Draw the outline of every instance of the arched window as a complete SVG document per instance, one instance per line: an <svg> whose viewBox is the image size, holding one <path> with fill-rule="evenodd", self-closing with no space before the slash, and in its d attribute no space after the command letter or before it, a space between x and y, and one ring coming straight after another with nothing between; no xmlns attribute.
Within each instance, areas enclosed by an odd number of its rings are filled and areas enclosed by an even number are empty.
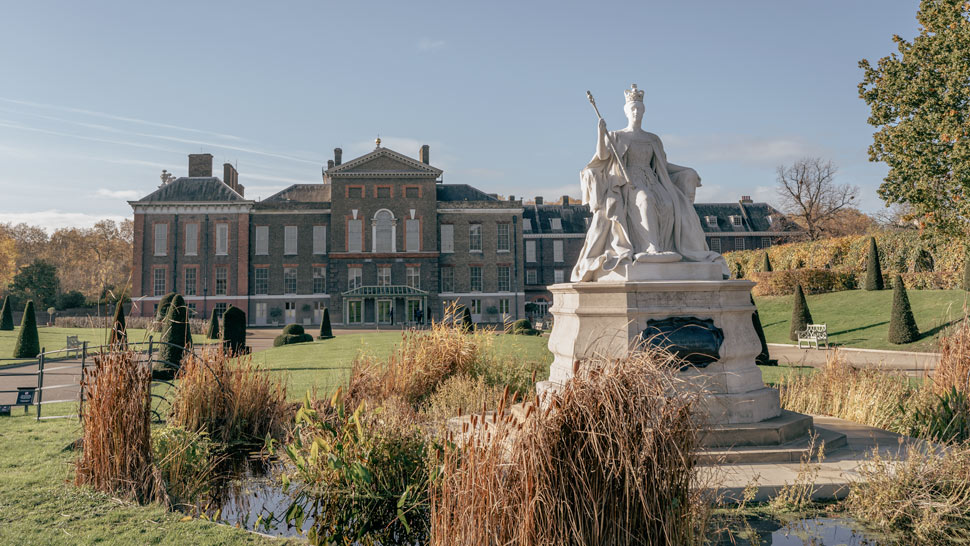
<svg viewBox="0 0 970 546"><path fill-rule="evenodd" d="M394 218L393 214L389 210L383 209L374 214L374 251L379 253L394 252L394 237L395 233Z"/></svg>

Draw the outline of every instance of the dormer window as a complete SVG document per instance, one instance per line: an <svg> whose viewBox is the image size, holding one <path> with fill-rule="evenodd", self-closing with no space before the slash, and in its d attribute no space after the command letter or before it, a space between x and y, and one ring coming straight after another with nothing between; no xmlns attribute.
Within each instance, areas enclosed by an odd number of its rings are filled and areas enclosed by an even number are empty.
<svg viewBox="0 0 970 546"><path fill-rule="evenodd" d="M557 230L561 231L562 227L561 218L551 218L550 221L550 225L552 230Z"/></svg>
<svg viewBox="0 0 970 546"><path fill-rule="evenodd" d="M705 216L705 220L708 226L716 227L717 225L717 217L715 216Z"/></svg>
<svg viewBox="0 0 970 546"><path fill-rule="evenodd" d="M742 218L739 216L731 216L730 218L733 226L738 227L742 226Z"/></svg>

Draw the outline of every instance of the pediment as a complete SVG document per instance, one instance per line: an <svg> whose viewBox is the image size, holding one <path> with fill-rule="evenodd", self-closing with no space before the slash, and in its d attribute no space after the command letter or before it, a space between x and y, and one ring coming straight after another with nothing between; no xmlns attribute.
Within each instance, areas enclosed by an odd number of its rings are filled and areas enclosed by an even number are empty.
<svg viewBox="0 0 970 546"><path fill-rule="evenodd" d="M327 176L346 177L430 177L437 178L442 174L441 170L386 148L378 148L372 152L326 171Z"/></svg>

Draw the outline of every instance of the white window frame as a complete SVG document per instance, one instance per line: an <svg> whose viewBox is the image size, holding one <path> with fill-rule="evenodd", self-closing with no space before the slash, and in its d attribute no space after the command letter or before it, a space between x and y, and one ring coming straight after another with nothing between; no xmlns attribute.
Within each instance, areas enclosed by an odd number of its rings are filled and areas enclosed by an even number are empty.
<svg viewBox="0 0 970 546"><path fill-rule="evenodd" d="M377 286L387 287L392 285L392 266L377 266Z"/></svg>
<svg viewBox="0 0 970 546"><path fill-rule="evenodd" d="M229 251L229 223L216 223L216 255L228 255Z"/></svg>
<svg viewBox="0 0 970 546"><path fill-rule="evenodd" d="M440 231L441 235L440 239L441 253L454 253L454 224L440 224Z"/></svg>
<svg viewBox="0 0 970 546"><path fill-rule="evenodd" d="M327 225L316 225L312 227L313 245L313 255L322 255L327 253Z"/></svg>
<svg viewBox="0 0 970 546"><path fill-rule="evenodd" d="M562 231L562 225L561 218L557 217L553 217L555 218L550 218L550 226L551 230L558 231Z"/></svg>
<svg viewBox="0 0 970 546"><path fill-rule="evenodd" d="M497 292L510 292L512 289L512 273L511 275L512 268L508 265L497 265Z"/></svg>
<svg viewBox="0 0 970 546"><path fill-rule="evenodd" d="M741 216L733 215L732 214L731 219L732 226L737 227L741 227L742 225L742 220Z"/></svg>
<svg viewBox="0 0 970 546"><path fill-rule="evenodd" d="M228 267L226 266L217 266L215 269L215 287L214 294L218 296L228 295L229 276ZM220 278L220 271L222 275L225 278ZM220 289L220 282L224 283Z"/></svg>
<svg viewBox="0 0 970 546"><path fill-rule="evenodd" d="M525 246L526 262L533 263L537 261L537 246L535 240L525 240Z"/></svg>
<svg viewBox="0 0 970 546"><path fill-rule="evenodd" d="M269 255L269 226L255 226L255 244L254 255Z"/></svg>
<svg viewBox="0 0 970 546"><path fill-rule="evenodd" d="M705 219L708 226L715 227L718 225L716 216L706 216Z"/></svg>
<svg viewBox="0 0 970 546"><path fill-rule="evenodd" d="M499 313L503 315L510 315L510 300L507 298L500 298L498 307L499 309Z"/></svg>
<svg viewBox="0 0 970 546"><path fill-rule="evenodd" d="M734 250L745 250L746 245L745 244L745 238L743 237L735 237L734 244Z"/></svg>
<svg viewBox="0 0 970 546"><path fill-rule="evenodd" d="M406 273L406 286L416 289L420 289L420 280L421 270L420 266L408 266Z"/></svg>
<svg viewBox="0 0 970 546"><path fill-rule="evenodd" d="M558 239L553 241L553 246L554 262L559 263L564 262L564 240Z"/></svg>
<svg viewBox="0 0 970 546"><path fill-rule="evenodd" d="M198 294L198 269L195 267L187 267L184 270L183 286L184 284L184 294L187 296L194 296ZM192 277L192 281L190 284L190 271Z"/></svg>
<svg viewBox="0 0 970 546"><path fill-rule="evenodd" d="M284 228L284 255L298 255L298 226L290 225L286 225Z"/></svg>
<svg viewBox="0 0 970 546"><path fill-rule="evenodd" d="M772 245L772 241L771 237L768 237L765 236L761 237L761 248L770 248Z"/></svg>
<svg viewBox="0 0 970 546"><path fill-rule="evenodd" d="M538 273L536 269L532 268L526 270L526 284L533 285L538 284Z"/></svg>
<svg viewBox="0 0 970 546"><path fill-rule="evenodd" d="M565 282L565 270L558 268L554 270L554 282L556 284Z"/></svg>
<svg viewBox="0 0 970 546"><path fill-rule="evenodd" d="M298 294L298 272L296 267L285 267L283 270L283 293L288 295ZM288 290L288 281L292 281L292 291Z"/></svg>
<svg viewBox="0 0 970 546"><path fill-rule="evenodd" d="M312 292L315 294L326 294L326 268L322 266L313 266L313 281ZM322 279L322 290L317 290L317 279Z"/></svg>
<svg viewBox="0 0 970 546"><path fill-rule="evenodd" d="M164 296L167 292L167 268L153 268L153 296Z"/></svg>
<svg viewBox="0 0 970 546"><path fill-rule="evenodd" d="M405 224L405 228L406 232L405 237L405 251L410 252L419 252L421 249L421 219L406 219Z"/></svg>
<svg viewBox="0 0 970 546"><path fill-rule="evenodd" d="M711 251L721 253L721 239L718 237L711 237L709 247Z"/></svg>
<svg viewBox="0 0 970 546"><path fill-rule="evenodd" d="M198 238L199 224L194 222L185 223L185 242L184 244L185 256L198 256Z"/></svg>
<svg viewBox="0 0 970 546"><path fill-rule="evenodd" d="M258 267L254 269L254 281L253 290L255 295L267 295L269 292L269 267ZM259 277L261 272L265 273L265 278L261 279ZM260 288L261 281L265 283L262 290Z"/></svg>
<svg viewBox="0 0 970 546"><path fill-rule="evenodd" d="M483 266L473 265L475 266L469 266L469 292L480 292L484 291ZM475 286L476 276L477 278L477 289Z"/></svg>
<svg viewBox="0 0 970 546"><path fill-rule="evenodd" d="M362 286L362 268L358 266L348 266L348 290L352 290L361 286Z"/></svg>
<svg viewBox="0 0 970 546"><path fill-rule="evenodd" d="M454 267L446 266L440 268L441 276L441 281L440 292L454 292Z"/></svg>
<svg viewBox="0 0 970 546"><path fill-rule="evenodd" d="M469 237L468 241L469 247L469 252L478 253L483 252L482 225L481 223L469 223Z"/></svg>
<svg viewBox="0 0 970 546"><path fill-rule="evenodd" d="M347 222L347 251L349 252L358 253L363 252L363 221L360 219L352 219ZM353 227L356 226L356 231Z"/></svg>
<svg viewBox="0 0 970 546"><path fill-rule="evenodd" d="M396 219L392 211L385 209L380 209L374 215L372 219L372 252L379 253L396 252ZM388 221L389 223L388 243L386 249L382 249L381 240L381 234L378 233L378 216L387 213L390 217Z"/></svg>
<svg viewBox="0 0 970 546"><path fill-rule="evenodd" d="M502 222L496 224L496 244L497 252L504 253L511 251L511 223Z"/></svg>
<svg viewBox="0 0 970 546"><path fill-rule="evenodd" d="M154 245L153 252L155 256L167 256L167 245L168 223L155 223L153 225Z"/></svg>

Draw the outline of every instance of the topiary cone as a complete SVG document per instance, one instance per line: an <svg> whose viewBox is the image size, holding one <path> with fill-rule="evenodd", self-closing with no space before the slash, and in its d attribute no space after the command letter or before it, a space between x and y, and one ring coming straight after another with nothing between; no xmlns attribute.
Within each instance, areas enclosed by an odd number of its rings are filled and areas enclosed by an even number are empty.
<svg viewBox="0 0 970 546"><path fill-rule="evenodd" d="M797 341L799 333L805 330L808 324L814 323L813 322L801 284L797 284L795 291L791 322L790 336L790 340Z"/></svg>
<svg viewBox="0 0 970 546"><path fill-rule="evenodd" d="M328 308L324 307L323 311L319 335L319 339L330 339L334 337L332 330L330 317Z"/></svg>
<svg viewBox="0 0 970 546"><path fill-rule="evenodd" d="M750 297L751 304L755 307L752 317L753 326L761 344L761 351L756 358L756 363L759 365L769 365L770 361L770 356L766 341L766 337L764 332L759 313L752 295Z"/></svg>
<svg viewBox="0 0 970 546"><path fill-rule="evenodd" d="M4 300L1 308L0 309L0 331L12 331L14 327L12 312L10 301L10 296L7 296Z"/></svg>
<svg viewBox="0 0 970 546"><path fill-rule="evenodd" d="M463 332L468 333L472 332L474 329L474 324L472 320L470 310L468 307L464 307L463 311L461 324L460 328Z"/></svg>
<svg viewBox="0 0 970 546"><path fill-rule="evenodd" d="M893 303L889 328L888 341L894 344L901 344L915 342L919 337L919 331L908 298L907 292L900 275L896 275L893 282Z"/></svg>
<svg viewBox="0 0 970 546"><path fill-rule="evenodd" d="M210 316L206 337L210 339L210 340L219 339L219 323L218 318L214 312Z"/></svg>
<svg viewBox="0 0 970 546"><path fill-rule="evenodd" d="M868 291L879 290L884 290L884 282L881 270L878 248L874 237L870 237L868 254L866 268L866 280L863 288Z"/></svg>
<svg viewBox="0 0 970 546"><path fill-rule="evenodd" d="M40 352L39 339L33 300L28 300L26 304L20 328L14 349L13 358L35 358Z"/></svg>
<svg viewBox="0 0 970 546"><path fill-rule="evenodd" d="M115 347L116 346L121 349L127 348L127 344L126 321L124 313L123 299L119 299L116 305L115 313L112 322L109 339L109 346Z"/></svg>
<svg viewBox="0 0 970 546"><path fill-rule="evenodd" d="M168 313L169 307L172 301L177 294L173 292L170 292L162 297L159 302L155 317L155 320L159 321L164 320Z"/></svg>
<svg viewBox="0 0 970 546"><path fill-rule="evenodd" d="M763 257L762 266L761 268L762 272L772 272L773 270L769 257L767 252L764 252Z"/></svg>
<svg viewBox="0 0 970 546"><path fill-rule="evenodd" d="M223 315L223 343L224 349L232 354L240 354L245 351L246 343L246 316L245 312L234 306L230 305Z"/></svg>
<svg viewBox="0 0 970 546"><path fill-rule="evenodd" d="M185 347L190 344L188 340L187 307L182 296L176 295L171 301L163 325L163 331L161 339L164 343L160 345L158 356L160 361L155 374L157 378L171 378L180 366Z"/></svg>

